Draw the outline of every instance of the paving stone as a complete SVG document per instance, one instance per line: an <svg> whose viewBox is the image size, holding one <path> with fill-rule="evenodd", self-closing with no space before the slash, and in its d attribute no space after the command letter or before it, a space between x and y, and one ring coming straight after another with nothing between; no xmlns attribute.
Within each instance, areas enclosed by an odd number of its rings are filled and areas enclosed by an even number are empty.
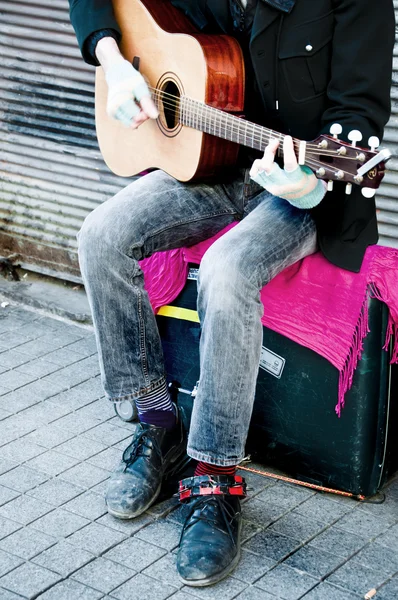
<svg viewBox="0 0 398 600"><path fill-rule="evenodd" d="M129 438L130 436L129 432L125 429L105 422L91 429L85 433L85 437L99 441L108 445L112 445L122 440Z"/></svg>
<svg viewBox="0 0 398 600"><path fill-rule="evenodd" d="M17 413L35 404L39 401L34 397L24 392L23 394L19 391L17 392L10 392L6 394L1 396L1 405L3 409L13 414Z"/></svg>
<svg viewBox="0 0 398 600"><path fill-rule="evenodd" d="M154 579L171 585L178 589L184 587L178 575L176 567L176 554L172 553L169 553L152 564L143 571L143 574L153 578Z"/></svg>
<svg viewBox="0 0 398 600"><path fill-rule="evenodd" d="M21 348L29 342L29 338L21 335L14 331L8 331L0 334L0 345L9 349L14 349L12 348L20 347L18 351L21 352Z"/></svg>
<svg viewBox="0 0 398 600"><path fill-rule="evenodd" d="M7 458L0 457L0 474L6 473L6 472L11 470L18 466L18 462L11 460Z"/></svg>
<svg viewBox="0 0 398 600"><path fill-rule="evenodd" d="M139 539L135 536L122 542L105 554L103 557L124 565L136 571L141 571L166 554L165 550Z"/></svg>
<svg viewBox="0 0 398 600"><path fill-rule="evenodd" d="M15 556L2 551L0 551L0 577L11 571L23 563L23 560ZM0 589L2 584L0 579Z"/></svg>
<svg viewBox="0 0 398 600"><path fill-rule="evenodd" d="M2 446L0 451L2 456L7 460L11 460L17 463L22 463L36 456L45 452L45 448L27 440L24 437L23 439L19 439Z"/></svg>
<svg viewBox="0 0 398 600"><path fill-rule="evenodd" d="M297 541L267 529L251 538L251 539L243 545L245 549L255 553L278 561L282 559L292 552L296 548L300 545Z"/></svg>
<svg viewBox="0 0 398 600"><path fill-rule="evenodd" d="M263 528L259 525L245 519L242 519L242 521L241 542L243 543L261 531L262 531Z"/></svg>
<svg viewBox="0 0 398 600"><path fill-rule="evenodd" d="M273 569L256 582L256 586L270 593L277 593L278 597L288 600L297 600L319 583L319 580L307 574L292 568L286 565L282 564Z"/></svg>
<svg viewBox="0 0 398 600"><path fill-rule="evenodd" d="M328 578L328 582L329 582L346 589L363 597L369 590L382 584L387 578L384 573L365 567L356 563L351 559L343 565L330 576Z"/></svg>
<svg viewBox="0 0 398 600"><path fill-rule="evenodd" d="M256 496L256 499L268 503L276 505L286 510L290 510L300 505L307 500L314 496L314 492L304 488L288 485L281 483L277 483L276 485L267 488Z"/></svg>
<svg viewBox="0 0 398 600"><path fill-rule="evenodd" d="M84 356L84 355L70 349L72 346L68 346L61 349L54 350L45 355L45 359L61 367L67 366L71 364L75 363L81 360Z"/></svg>
<svg viewBox="0 0 398 600"><path fill-rule="evenodd" d="M342 557L347 558L367 543L366 539L339 529L335 525L317 536L309 543L309 545Z"/></svg>
<svg viewBox="0 0 398 600"><path fill-rule="evenodd" d="M177 589L167 584L155 580L142 574L138 574L127 582L112 592L112 596L120 600L141 600L145 597L150 598L156 598L156 600L163 600L171 596Z"/></svg>
<svg viewBox="0 0 398 600"><path fill-rule="evenodd" d="M233 577L249 584L253 583L259 579L273 567L277 564L277 561L261 556L259 556L245 550L241 550L241 557L238 565L232 574Z"/></svg>
<svg viewBox="0 0 398 600"><path fill-rule="evenodd" d="M376 539L377 543L382 544L382 545L390 548L396 552L398 552L398 525L395 525L387 530L387 531Z"/></svg>
<svg viewBox="0 0 398 600"><path fill-rule="evenodd" d="M199 598L206 600L229 600L236 597L240 593L247 588L247 584L231 577L229 577L214 585L207 587L199 587L191 588L187 586L182 587L182 591L195 594Z"/></svg>
<svg viewBox="0 0 398 600"><path fill-rule="evenodd" d="M0 506L19 496L20 494L14 490L12 490L3 486L0 486Z"/></svg>
<svg viewBox="0 0 398 600"><path fill-rule="evenodd" d="M29 419L25 419L20 417L20 415L13 415L1 421L0 422L0 445L4 445L21 437L30 432L33 432L37 425L37 424Z"/></svg>
<svg viewBox="0 0 398 600"><path fill-rule="evenodd" d="M268 502L264 502L255 497L254 499L250 499L242 505L242 515L247 519L253 522L261 523L262 527L266 527L286 513L288 509Z"/></svg>
<svg viewBox="0 0 398 600"><path fill-rule="evenodd" d="M325 524L295 512L296 513L289 513L277 521L269 527L269 530L274 531L295 539L301 542L305 542L306 541L324 528Z"/></svg>
<svg viewBox="0 0 398 600"><path fill-rule="evenodd" d="M22 597L19 595L14 594L14 593L4 589L5 588L0 588L0 594L1 600L21 600Z"/></svg>
<svg viewBox="0 0 398 600"><path fill-rule="evenodd" d="M326 523L330 523L341 517L353 509L349 506L335 502L326 496L318 494L320 495L314 495L296 508L297 512L310 518Z"/></svg>
<svg viewBox="0 0 398 600"><path fill-rule="evenodd" d="M102 592L87 587L73 580L69 579L59 583L37 598L40 600L98 600L103 597Z"/></svg>
<svg viewBox="0 0 398 600"><path fill-rule="evenodd" d="M72 467L78 463L78 459L70 457L55 451L49 450L32 459L26 463L27 467L31 467L49 475L55 476Z"/></svg>
<svg viewBox="0 0 398 600"><path fill-rule="evenodd" d="M60 478L76 485L78 485L84 488L90 488L109 477L109 472L105 470L86 463L81 463L64 472L60 476Z"/></svg>
<svg viewBox="0 0 398 600"><path fill-rule="evenodd" d="M101 498L102 505L104 509L105 514L100 518L96 522L100 524L111 528L121 532L127 536L131 536L142 529L147 525L153 522L153 520L149 514L145 513L131 520L124 520L115 518L106 512L106 507L104 502Z"/></svg>
<svg viewBox="0 0 398 600"><path fill-rule="evenodd" d="M37 422L37 426L50 423L59 419L68 413L68 409L65 408L61 405L57 405L47 400L45 400L30 407L22 411L20 414L23 417L28 417L35 420Z"/></svg>
<svg viewBox="0 0 398 600"><path fill-rule="evenodd" d="M63 540L59 542L32 559L32 562L66 577L71 573L75 571L91 561L95 558L94 555L85 550L72 545Z"/></svg>
<svg viewBox="0 0 398 600"><path fill-rule="evenodd" d="M323 577L338 567L343 561L342 557L335 556L331 554L309 546L305 546L286 559L285 564L301 571L304 571L315 577Z"/></svg>
<svg viewBox="0 0 398 600"><path fill-rule="evenodd" d="M125 539L126 536L120 532L98 524L96 523L91 523L68 538L70 543L86 550L96 555L100 555L113 546L115 546ZM127 566L136 570L134 566L127 564ZM114 560L117 562L124 564L121 560ZM106 558L111 558L110 556L106 556Z"/></svg>
<svg viewBox="0 0 398 600"><path fill-rule="evenodd" d="M392 575L398 571L398 555L390 550L390 549L376 543L372 543L363 549L353 557L353 563L359 563L364 566L377 571L383 572L387 575Z"/></svg>
<svg viewBox="0 0 398 600"><path fill-rule="evenodd" d="M182 531L182 527L174 523L161 520L159 520L140 530L135 534L135 538L138 538L156 545L169 551L178 546Z"/></svg>
<svg viewBox="0 0 398 600"><path fill-rule="evenodd" d="M10 370L0 374L0 386L8 389L12 391L16 390L33 381L37 379L36 375L27 374L18 371Z"/></svg>
<svg viewBox="0 0 398 600"><path fill-rule="evenodd" d="M106 470L110 472L113 472L121 461L121 451L111 447L98 454L91 457L87 460L88 463L96 466Z"/></svg>
<svg viewBox="0 0 398 600"><path fill-rule="evenodd" d="M53 510L53 506L26 495L22 495L15 499L0 507L0 515L25 525L31 522L50 511Z"/></svg>
<svg viewBox="0 0 398 600"><path fill-rule="evenodd" d="M15 369L19 372L29 374L37 376L35 378L41 378L47 375L56 371L60 368L59 365L42 358L38 358L22 364ZM26 360L26 355L22 357ZM0 356L0 363L1 361L1 354Z"/></svg>
<svg viewBox="0 0 398 600"><path fill-rule="evenodd" d="M70 350L79 354L82 354L86 356L90 356L97 353L97 348L95 339L95 335L91 335L73 343L69 346Z"/></svg>
<svg viewBox="0 0 398 600"><path fill-rule="evenodd" d="M334 586L327 583L322 583L303 597L303 600L359 600L358 596L354 595L350 592L339 589Z"/></svg>
<svg viewBox="0 0 398 600"><path fill-rule="evenodd" d="M107 594L136 575L136 572L124 566L102 558L98 558L91 562L73 574L72 578L88 586L103 592Z"/></svg>
<svg viewBox="0 0 398 600"><path fill-rule="evenodd" d="M7 536L21 528L21 525L11 520L0 517L0 539L1 539Z"/></svg>
<svg viewBox="0 0 398 600"><path fill-rule="evenodd" d="M382 504L378 503L366 502L361 503L358 509L360 511L362 511L367 514L371 514L376 519L382 518L392 524L398 523L398 497L394 495L390 494L386 494L384 500Z"/></svg>
<svg viewBox="0 0 398 600"><path fill-rule="evenodd" d="M80 529L89 523L89 521L83 517L66 511L62 509L58 509L40 518L33 523L32 527L42 532L53 535L59 538L68 536Z"/></svg>
<svg viewBox="0 0 398 600"><path fill-rule="evenodd" d="M382 511L378 519L369 513L355 509L338 520L336 527L363 537L367 540L373 539L380 534L384 533L391 525L391 521L388 517L386 521L383 517Z"/></svg>
<svg viewBox="0 0 398 600"><path fill-rule="evenodd" d="M25 466L20 466L0 476L0 484L20 492L25 492L39 485L47 480L48 476Z"/></svg>
<svg viewBox="0 0 398 600"><path fill-rule="evenodd" d="M102 421L105 421L114 417L115 416L114 405L109 401L104 398L101 398L79 409L77 413L85 416L89 418L91 417L99 419Z"/></svg>
<svg viewBox="0 0 398 600"><path fill-rule="evenodd" d="M30 559L56 543L56 540L53 536L45 534L32 528L32 526L28 526L17 531L1 541L0 542L0 549L4 551L17 556L26 560Z"/></svg>
<svg viewBox="0 0 398 600"><path fill-rule="evenodd" d="M172 497L156 503L149 508L147 512L152 516L156 518L165 517L178 506L179 501L176 497Z"/></svg>
<svg viewBox="0 0 398 600"><path fill-rule="evenodd" d="M6 575L0 579L0 586L25 597L29 599L33 598L38 594L46 590L60 580L60 577L53 572L31 563L25 563Z"/></svg>
<svg viewBox="0 0 398 600"><path fill-rule="evenodd" d="M54 507L60 506L84 492L83 488L62 480L57 477L57 478L52 479L28 492L27 494L39 500L43 500Z"/></svg>
<svg viewBox="0 0 398 600"><path fill-rule="evenodd" d="M37 358L45 355L58 348L59 344L54 340L54 336L43 336L39 338L23 343L20 342L10 347L14 347L18 346L18 351L22 353L26 354L34 358ZM3 343L1 335L0 337L0 344Z"/></svg>
<svg viewBox="0 0 398 600"><path fill-rule="evenodd" d="M250 586L237 596L236 595L236 600L276 600L276 596L269 594L269 593L252 586Z"/></svg>
<svg viewBox="0 0 398 600"><path fill-rule="evenodd" d="M0 421L10 416L11 416L12 413L9 412L4 410L0 409ZM4 392L7 393L7 391Z"/></svg>
<svg viewBox="0 0 398 600"><path fill-rule="evenodd" d="M78 413L70 413L57 421L57 426L64 428L74 433L75 434L79 434L91 429L102 422L100 419L96 419L92 417L87 417Z"/></svg>
<svg viewBox="0 0 398 600"><path fill-rule="evenodd" d="M59 445L63 442L75 436L74 434L52 423L41 427L27 436L28 440L50 449Z"/></svg>
<svg viewBox="0 0 398 600"><path fill-rule="evenodd" d="M398 576L389 581L379 589L378 589L376 598L379 600L396 600L398 597Z"/></svg>
<svg viewBox="0 0 398 600"><path fill-rule="evenodd" d="M73 457L80 460L85 460L100 453L108 447L95 440L90 439L81 435L69 440L57 447L57 452Z"/></svg>
<svg viewBox="0 0 398 600"><path fill-rule="evenodd" d="M106 506L104 500L98 495L88 491L71 500L63 506L64 509L84 517L93 521L96 520L107 512ZM123 525L126 526L125 522L118 519L112 519ZM107 522L101 523L101 519L98 522L106 526L112 526ZM118 527L112 527L116 529Z"/></svg>

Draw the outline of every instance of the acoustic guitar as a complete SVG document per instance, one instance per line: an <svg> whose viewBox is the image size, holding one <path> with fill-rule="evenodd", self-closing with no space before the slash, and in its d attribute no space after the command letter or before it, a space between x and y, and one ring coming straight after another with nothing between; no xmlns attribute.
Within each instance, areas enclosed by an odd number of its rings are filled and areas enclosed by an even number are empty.
<svg viewBox="0 0 398 600"><path fill-rule="evenodd" d="M107 86L102 68L96 70L96 123L99 146L106 163L116 175L131 176L150 168L160 168L182 182L215 175L220 168L235 165L240 144L263 151L271 138L283 138L282 134L240 118L244 107L244 63L241 48L233 37L222 35L218 36L199 33L186 17L166 0L113 0L115 14L122 31L121 52L146 78L160 113L157 120L148 120L136 130L129 129L106 115ZM360 131L352 131L349 136L351 144L337 139L342 127L338 124L333 124L330 135L322 135L311 142L293 139L299 164L308 166L320 178L328 181L330 190L335 180L347 182L346 192L350 194L352 183L361 186L364 195L371 198L383 178L385 163L390 157L389 150L375 151L379 143L378 138L369 138L370 150L356 146L362 138Z"/></svg>

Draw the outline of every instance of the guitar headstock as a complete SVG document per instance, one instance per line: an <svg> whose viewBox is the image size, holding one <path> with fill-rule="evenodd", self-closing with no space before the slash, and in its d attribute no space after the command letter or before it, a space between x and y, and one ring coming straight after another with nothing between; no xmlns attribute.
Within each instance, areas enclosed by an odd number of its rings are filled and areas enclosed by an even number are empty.
<svg viewBox="0 0 398 600"><path fill-rule="evenodd" d="M370 148L364 148L356 145L362 140L362 134L355 129L347 135L351 143L340 140L338 136L342 130L341 125L335 124L330 128L331 135L322 135L310 142L306 142L305 153L305 164L313 170L317 177L328 182L328 190L332 190L334 181L346 182L346 194L351 193L352 184L360 186L365 197L372 197L382 181L385 171L385 164L392 154L387 150L376 151L380 141L375 137L371 137L368 141Z"/></svg>

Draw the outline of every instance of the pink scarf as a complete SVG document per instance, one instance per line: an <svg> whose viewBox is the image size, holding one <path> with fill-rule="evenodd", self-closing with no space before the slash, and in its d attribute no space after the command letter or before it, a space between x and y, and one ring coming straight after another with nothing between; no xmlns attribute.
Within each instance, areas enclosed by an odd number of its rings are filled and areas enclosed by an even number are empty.
<svg viewBox="0 0 398 600"><path fill-rule="evenodd" d="M368 297L375 297L387 304L389 311L388 329L383 349L388 350L390 339L394 334L394 345L391 362L398 363L398 250L380 246L372 246L367 249L360 273L354 273L338 268L326 260L320 252L314 254L285 269L261 290L261 296L265 311L261 320L265 326L318 353L336 367L340 373L338 399L335 411L340 416L346 392L351 387L354 372L362 353L363 341L368 331ZM231 228L233 224L212 238L192 247L157 253L140 263L145 275L146 287L155 313L159 307L172 302L185 285L189 263L199 264L204 253L213 242Z"/></svg>

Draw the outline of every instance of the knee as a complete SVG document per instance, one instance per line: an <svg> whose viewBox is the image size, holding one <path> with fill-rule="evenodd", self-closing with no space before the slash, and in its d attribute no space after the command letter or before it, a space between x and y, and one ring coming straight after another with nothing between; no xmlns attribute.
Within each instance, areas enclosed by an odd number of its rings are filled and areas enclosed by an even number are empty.
<svg viewBox="0 0 398 600"><path fill-rule="evenodd" d="M231 255L215 251L212 246L203 257L200 265L198 283L198 289L199 297L205 299L211 299L213 305L218 304L225 309L229 299L232 299L245 285L245 279L240 261L237 260Z"/></svg>

